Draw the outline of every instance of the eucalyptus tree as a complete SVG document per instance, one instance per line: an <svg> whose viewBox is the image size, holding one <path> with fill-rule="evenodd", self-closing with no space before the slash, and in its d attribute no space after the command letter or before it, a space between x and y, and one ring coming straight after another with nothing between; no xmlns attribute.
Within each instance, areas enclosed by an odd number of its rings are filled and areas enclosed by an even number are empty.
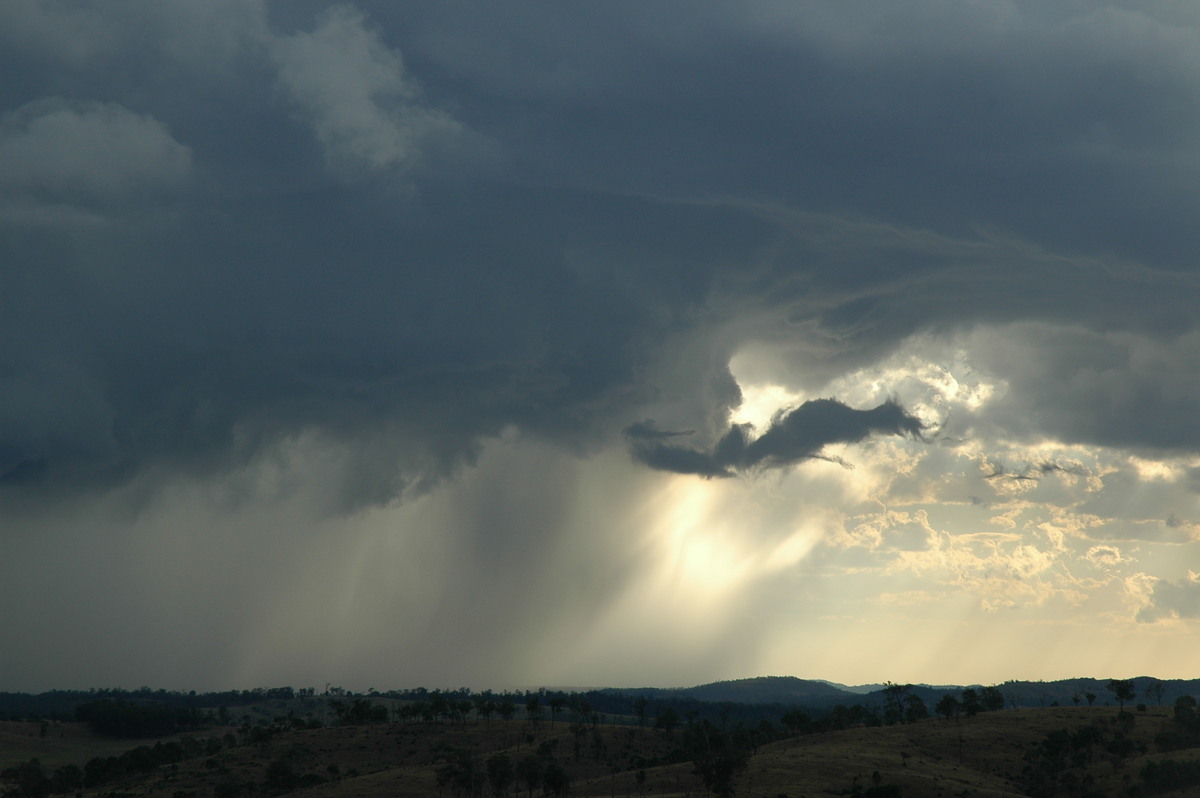
<svg viewBox="0 0 1200 798"><path fill-rule="evenodd" d="M1113 693L1119 704L1119 711L1124 713L1124 706L1125 702L1134 700L1135 695L1134 684L1132 680L1121 680L1113 679L1108 682L1107 687Z"/></svg>

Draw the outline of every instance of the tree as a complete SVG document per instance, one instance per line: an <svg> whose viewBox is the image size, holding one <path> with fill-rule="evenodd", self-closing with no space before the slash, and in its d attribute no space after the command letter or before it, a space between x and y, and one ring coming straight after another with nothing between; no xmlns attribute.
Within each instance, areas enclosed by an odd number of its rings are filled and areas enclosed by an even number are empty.
<svg viewBox="0 0 1200 798"><path fill-rule="evenodd" d="M914 723L929 716L928 710L923 700L917 694L910 694L905 697L905 705L904 718L906 723Z"/></svg>
<svg viewBox="0 0 1200 798"><path fill-rule="evenodd" d="M780 720L794 737L798 735L809 728L811 724L811 718L799 708L793 708L783 715Z"/></svg>
<svg viewBox="0 0 1200 798"><path fill-rule="evenodd" d="M439 719L448 716L450 710L448 698L439 690L435 690L430 694L429 707L434 717Z"/></svg>
<svg viewBox="0 0 1200 798"><path fill-rule="evenodd" d="M56 794L74 793L80 791L83 786L83 770L77 766L72 764L57 768L51 778L50 791Z"/></svg>
<svg viewBox="0 0 1200 798"><path fill-rule="evenodd" d="M717 730L708 720L701 720L687 727L684 736L684 747L693 763L695 772L702 780L707 790L718 796L730 796L734 794L733 780L747 766L751 753L751 742L746 734L729 735Z"/></svg>
<svg viewBox="0 0 1200 798"><path fill-rule="evenodd" d="M981 700L978 692L972 688L967 688L962 692L961 704L963 711L970 717L976 715L982 708Z"/></svg>
<svg viewBox="0 0 1200 798"><path fill-rule="evenodd" d="M381 723L387 721L388 712L386 706L373 704L368 698L354 698L348 702L334 699L329 701L329 705L334 712L340 724L347 725L356 725L370 723Z"/></svg>
<svg viewBox="0 0 1200 798"><path fill-rule="evenodd" d="M507 724L512 718L516 711L516 707L510 695L505 695L499 702L496 708L497 713L502 717Z"/></svg>
<svg viewBox="0 0 1200 798"><path fill-rule="evenodd" d="M525 706L527 719L531 724L535 725L540 718L541 712L539 695L534 694L526 696Z"/></svg>
<svg viewBox="0 0 1200 798"><path fill-rule="evenodd" d="M951 693L945 693L935 706L935 711L946 719L950 719L958 714L960 707L960 703L957 697Z"/></svg>
<svg viewBox="0 0 1200 798"><path fill-rule="evenodd" d="M468 699L461 699L456 701L452 702L454 713L464 727L474 704Z"/></svg>
<svg viewBox="0 0 1200 798"><path fill-rule="evenodd" d="M1161 705L1165 688L1162 682L1156 679L1152 679L1143 690L1147 698L1153 701L1154 705Z"/></svg>
<svg viewBox="0 0 1200 798"><path fill-rule="evenodd" d="M1131 701L1135 698L1134 684L1132 680L1121 680L1113 679L1108 682L1107 687L1113 693L1119 704L1119 711L1124 712L1123 708L1126 701Z"/></svg>
<svg viewBox="0 0 1200 798"><path fill-rule="evenodd" d="M552 719L551 728L553 728L557 715L563 711L567 703L566 698L560 695L557 695L550 698L550 706Z"/></svg>
<svg viewBox="0 0 1200 798"><path fill-rule="evenodd" d="M490 730L490 717L496 710L496 703L492 700L488 694L484 693L474 697L473 703L476 714L476 720L482 717L487 720L487 726Z"/></svg>
<svg viewBox="0 0 1200 798"><path fill-rule="evenodd" d="M545 792L557 798L566 795L570 787L570 780L568 774L557 762L552 761L547 764L542 778L542 782Z"/></svg>
<svg viewBox="0 0 1200 798"><path fill-rule="evenodd" d="M1002 692L995 686L989 686L980 689L980 700L983 707L986 711L998 711L1003 709L1005 701Z"/></svg>
<svg viewBox="0 0 1200 798"><path fill-rule="evenodd" d="M634 699L633 706L634 712L638 719L639 728L643 727L645 722L647 711L647 701L644 697L640 696Z"/></svg>
<svg viewBox="0 0 1200 798"><path fill-rule="evenodd" d="M528 795L532 796L533 791L542 784L542 764L539 757L532 753L527 755L518 762L516 768L516 776L525 784Z"/></svg>
<svg viewBox="0 0 1200 798"><path fill-rule="evenodd" d="M1198 720L1196 699L1189 695L1184 695L1177 698L1174 703L1174 718L1176 725L1190 733L1197 731L1200 726Z"/></svg>
<svg viewBox="0 0 1200 798"><path fill-rule="evenodd" d="M669 736L672 731L679 726L680 722L679 715L673 707L667 706L658 713L655 724L655 727L663 731L665 735Z"/></svg>
<svg viewBox="0 0 1200 798"><path fill-rule="evenodd" d="M888 681L883 689L885 706L884 715L884 724L891 725L902 722L904 717L904 698L911 689L911 684L896 684Z"/></svg>
<svg viewBox="0 0 1200 798"><path fill-rule="evenodd" d="M487 778L495 798L503 798L507 793L509 786L514 782L516 774L510 758L505 753L497 753L488 758L486 764Z"/></svg>
<svg viewBox="0 0 1200 798"><path fill-rule="evenodd" d="M0 779L15 782L15 789L6 791L5 795L12 795L21 798L43 798L50 793L51 781L45 774L39 759L34 758L15 766L7 768L0 772Z"/></svg>

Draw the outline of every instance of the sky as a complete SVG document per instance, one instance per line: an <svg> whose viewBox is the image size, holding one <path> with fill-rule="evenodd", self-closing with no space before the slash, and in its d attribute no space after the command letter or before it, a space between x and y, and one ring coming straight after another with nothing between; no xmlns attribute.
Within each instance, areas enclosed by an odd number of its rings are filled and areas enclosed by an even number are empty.
<svg viewBox="0 0 1200 798"><path fill-rule="evenodd" d="M1010 679L1197 677L1200 634L1200 6L1174 2L1007 1L542 3L205 0L0 3L0 648L0 689L368 687L681 686L767 674L864 683L990 684Z"/></svg>

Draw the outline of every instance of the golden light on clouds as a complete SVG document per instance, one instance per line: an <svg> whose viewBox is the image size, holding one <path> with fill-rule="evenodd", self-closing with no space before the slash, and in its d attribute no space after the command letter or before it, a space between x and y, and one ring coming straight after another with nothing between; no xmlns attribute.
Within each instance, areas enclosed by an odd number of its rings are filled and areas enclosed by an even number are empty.
<svg viewBox="0 0 1200 798"><path fill-rule="evenodd" d="M773 417L782 410L798 406L807 398L803 393L792 391L781 385L748 383L739 385L742 397L741 404L731 412L730 423L739 424L749 423L760 433L768 427Z"/></svg>

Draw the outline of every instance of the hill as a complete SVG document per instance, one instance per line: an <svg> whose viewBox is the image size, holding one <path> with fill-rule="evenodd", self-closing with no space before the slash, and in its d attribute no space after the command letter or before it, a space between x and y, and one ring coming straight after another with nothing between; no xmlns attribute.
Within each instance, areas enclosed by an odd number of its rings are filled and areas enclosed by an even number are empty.
<svg viewBox="0 0 1200 798"><path fill-rule="evenodd" d="M665 689L661 688L611 689L610 692L633 694L660 700L682 697L704 702L721 703L804 705L853 700L857 694L823 681L805 680L793 677L768 676L735 680L721 681L688 688Z"/></svg>
<svg viewBox="0 0 1200 798"><path fill-rule="evenodd" d="M664 699L679 696L709 702L725 702L798 706L813 709L829 709L837 704L850 705L857 703L883 704L883 685L847 686L820 680L805 680L792 677L760 677L716 682L689 688L663 690L650 688L616 691ZM1087 705L1089 693L1093 704L1116 705L1108 686L1109 679L1075 678L1055 681L1025 681L1011 680L997 686L1009 707L1039 707ZM1171 705L1179 696L1200 696L1200 680L1163 680L1143 676L1132 679L1137 700L1156 704ZM931 706L945 693L957 693L968 687L978 688L983 685L921 685L912 685L912 690Z"/></svg>
<svg viewBox="0 0 1200 798"><path fill-rule="evenodd" d="M158 798L231 798L283 794L314 798L384 795L408 796L492 794L491 784L503 784L502 794L520 796L531 783L536 791L556 792L547 774L558 771L574 796L651 795L681 798L706 794L704 777L739 738L745 746L745 765L734 769L731 785L738 795L808 797L832 795L1001 798L1023 795L1053 796L1195 795L1200 779L1200 750L1190 740L1166 734L1177 728L1171 711L1161 707L1123 715L1108 707L1070 706L985 712L972 717L932 718L904 725L864 726L786 736L781 728L721 730L702 721L668 731L600 723L581 717L537 721L471 719L302 728L284 718L271 725L212 728L150 744L147 740L118 758L113 741L91 734L80 724L51 724L44 735L40 723L0 723L1 766L13 787L14 753L44 762L46 774L60 763L90 774L121 760L131 768L87 790L86 794L134 794ZM1194 778L1191 786L1161 789L1179 779Z"/></svg>

